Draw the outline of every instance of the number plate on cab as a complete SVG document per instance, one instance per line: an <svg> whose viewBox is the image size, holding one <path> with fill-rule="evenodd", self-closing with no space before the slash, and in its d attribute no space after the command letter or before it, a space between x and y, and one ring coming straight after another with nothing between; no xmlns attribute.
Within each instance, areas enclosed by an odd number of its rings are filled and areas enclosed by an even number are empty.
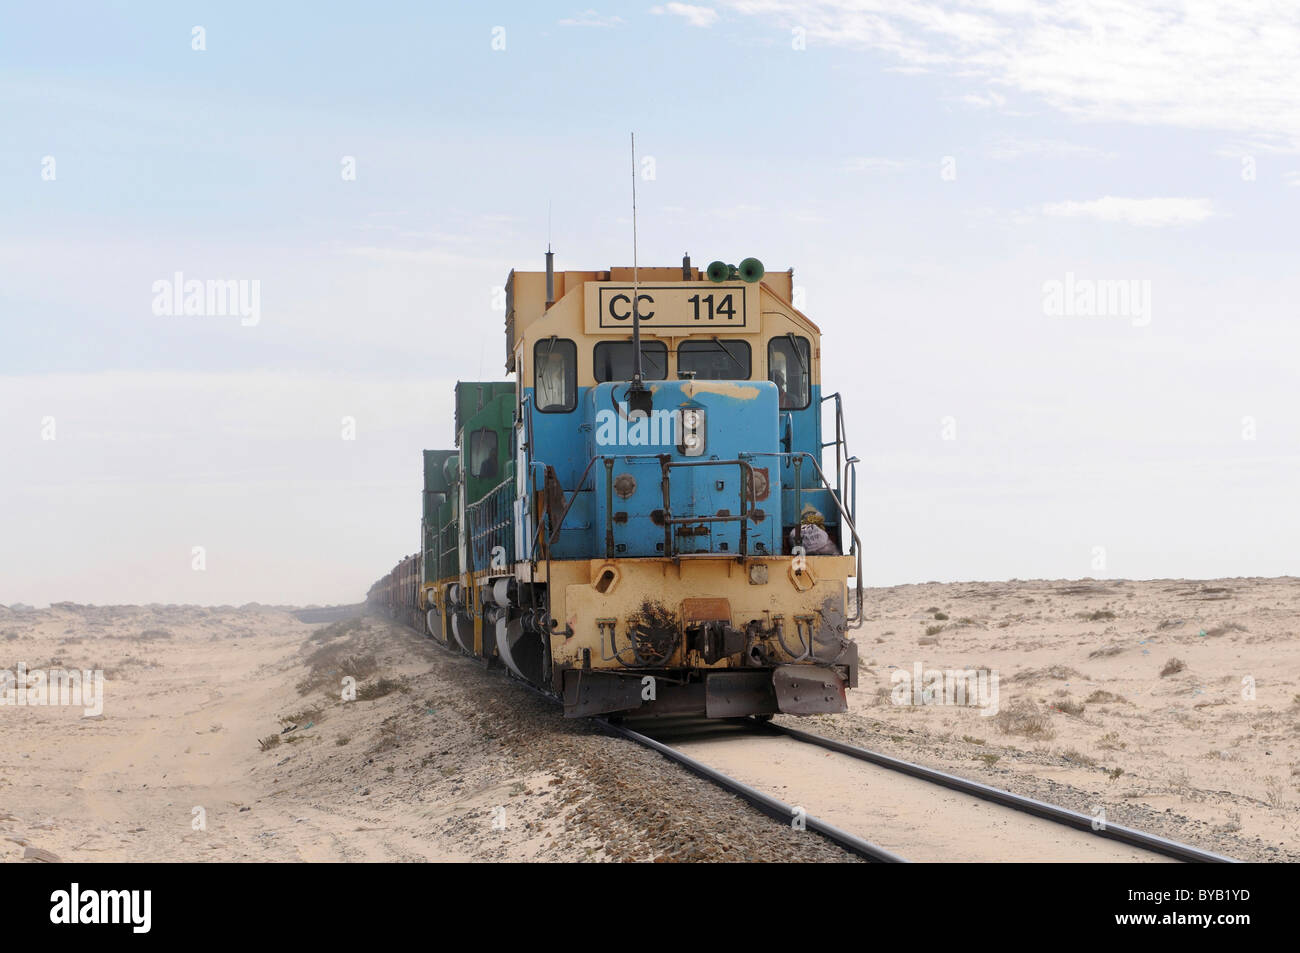
<svg viewBox="0 0 1300 953"><path fill-rule="evenodd" d="M670 285L640 284L636 292L637 308L643 332L650 334L661 332L675 335L711 332L718 329L739 330L749 333L757 332L758 288L752 285L703 282L683 282ZM616 331L630 335L632 327L633 286L629 283L590 282L586 287L586 329L588 333Z"/></svg>

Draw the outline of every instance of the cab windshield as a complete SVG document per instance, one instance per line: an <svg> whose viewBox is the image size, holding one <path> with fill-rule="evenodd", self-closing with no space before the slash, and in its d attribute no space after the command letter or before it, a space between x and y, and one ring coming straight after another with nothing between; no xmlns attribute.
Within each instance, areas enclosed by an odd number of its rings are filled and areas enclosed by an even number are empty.
<svg viewBox="0 0 1300 953"><path fill-rule="evenodd" d="M686 341L679 345L677 352L678 376L682 378L692 377L704 380L734 380L749 379L751 375L751 356L749 344L742 340L725 340L716 338L710 341Z"/></svg>

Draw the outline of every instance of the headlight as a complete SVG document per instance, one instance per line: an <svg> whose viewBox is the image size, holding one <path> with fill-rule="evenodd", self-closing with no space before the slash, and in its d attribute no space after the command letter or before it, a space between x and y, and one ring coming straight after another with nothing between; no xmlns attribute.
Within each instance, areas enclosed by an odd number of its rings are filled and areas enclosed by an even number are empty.
<svg viewBox="0 0 1300 953"><path fill-rule="evenodd" d="M679 452L685 456L692 457L701 456L705 452L706 438L706 422L704 409L698 406L683 408L680 413L680 437L678 447Z"/></svg>

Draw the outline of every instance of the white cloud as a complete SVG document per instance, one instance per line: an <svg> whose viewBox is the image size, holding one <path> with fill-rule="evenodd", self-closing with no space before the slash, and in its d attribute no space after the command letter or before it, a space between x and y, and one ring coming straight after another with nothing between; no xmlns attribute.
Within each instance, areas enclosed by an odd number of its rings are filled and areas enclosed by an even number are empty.
<svg viewBox="0 0 1300 953"><path fill-rule="evenodd" d="M589 9L575 17L570 17L559 20L559 25L567 26L609 28L617 26L625 22L620 16L603 16L593 9Z"/></svg>
<svg viewBox="0 0 1300 953"><path fill-rule="evenodd" d="M671 2L663 6L656 6L651 8L650 12L657 15L669 14L684 17L692 26L707 28L717 21L719 17L717 11L712 8L698 6L676 2Z"/></svg>
<svg viewBox="0 0 1300 953"><path fill-rule="evenodd" d="M884 173L898 171L906 167L909 164L902 160L883 157L852 157L844 161L844 170L850 172L875 173Z"/></svg>
<svg viewBox="0 0 1300 953"><path fill-rule="evenodd" d="M1108 159L1115 158L1116 154L1089 145L1061 140L1004 138L996 141L988 148L988 155L995 159L1016 159L1024 157L1049 158L1085 158Z"/></svg>
<svg viewBox="0 0 1300 953"><path fill-rule="evenodd" d="M1275 135L1254 134L1246 138L1232 141L1214 150L1214 154L1221 157L1239 159L1245 156L1252 156L1263 154L1285 153L1293 151L1289 141Z"/></svg>
<svg viewBox="0 0 1300 953"><path fill-rule="evenodd" d="M1119 222L1146 227L1158 227L1199 223L1211 217L1214 213L1209 199L1185 198L1147 198L1141 199L1107 196L1100 199L1085 201L1065 201L1045 204L1041 210L1048 216L1072 218L1088 218L1106 222Z"/></svg>
<svg viewBox="0 0 1300 953"><path fill-rule="evenodd" d="M989 108L996 107L1001 108L1006 105L1006 97L996 92L991 91L986 94L966 94L959 97L957 101L980 108Z"/></svg>
<svg viewBox="0 0 1300 953"><path fill-rule="evenodd" d="M811 42L882 51L903 66L944 71L980 85L971 98L993 103L989 85L1033 95L1070 115L1086 119L1226 130L1263 138L1300 152L1300 15L1294 6L1269 0L1243 0L1230 4L1176 0L1096 0L1090 3L1047 3L1036 0L995 0L978 8L968 0L719 0L730 10L775 22L785 29L802 25Z"/></svg>

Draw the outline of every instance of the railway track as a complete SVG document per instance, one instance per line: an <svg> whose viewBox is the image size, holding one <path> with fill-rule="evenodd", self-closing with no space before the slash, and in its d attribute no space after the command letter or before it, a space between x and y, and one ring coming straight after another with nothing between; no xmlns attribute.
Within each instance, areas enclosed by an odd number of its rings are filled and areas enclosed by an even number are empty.
<svg viewBox="0 0 1300 953"><path fill-rule="evenodd" d="M588 719L616 735L657 752L686 769L736 795L779 823L790 824L796 815L796 807L762 791L667 743L675 738L780 737L833 752L979 800L1051 822L1056 825L1183 863L1237 863L1234 859L1131 828L1109 823L1094 829L1095 819L1091 816L843 742L754 718L720 720L694 719L653 719L643 726L659 735L658 739L629 726L628 722L595 717ZM802 819L805 827L853 854L871 862L906 863L909 859L807 812ZM554 703L558 699L520 679L512 678L508 681ZM404 626L424 638L428 636L410 626Z"/></svg>
<svg viewBox="0 0 1300 953"><path fill-rule="evenodd" d="M1095 817L900 759L785 726L742 718L723 724L693 720L645 725L643 730L606 719L593 719L615 734L656 751L694 773L730 791L779 822L789 825L796 814L796 808L682 750L702 741L781 738L822 749L951 791L1040 819L1109 842L1181 862L1204 863L1233 863L1233 859L1128 827L1107 823L1096 826ZM906 858L809 812L804 818L807 827L851 853L875 862L906 862Z"/></svg>
<svg viewBox="0 0 1300 953"><path fill-rule="evenodd" d="M782 823L790 823L796 816L795 808L713 768L649 736L631 729L620 723L601 718L591 719L619 736L656 751L690 771L737 795L765 814ZM807 829L815 832L849 852L873 862L906 862L902 858L873 843L841 829L809 814L803 819Z"/></svg>

